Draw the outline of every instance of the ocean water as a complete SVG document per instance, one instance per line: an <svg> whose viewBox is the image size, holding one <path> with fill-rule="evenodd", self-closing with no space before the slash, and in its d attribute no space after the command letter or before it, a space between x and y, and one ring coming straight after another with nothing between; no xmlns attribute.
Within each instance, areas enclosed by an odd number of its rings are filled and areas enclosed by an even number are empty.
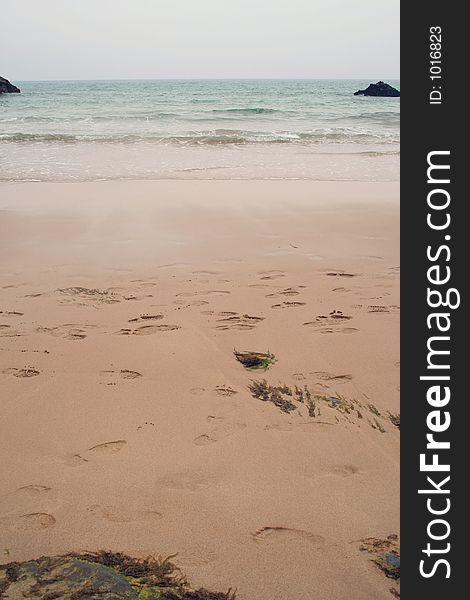
<svg viewBox="0 0 470 600"><path fill-rule="evenodd" d="M129 81L69 81L17 82L23 93L0 95L0 180L31 181L69 181L115 179L151 179L174 178L226 179L283 178L324 180L397 180L399 175L400 109L399 99L354 97L353 92L371 82L362 80L133 80ZM398 88L399 82L389 81Z"/></svg>

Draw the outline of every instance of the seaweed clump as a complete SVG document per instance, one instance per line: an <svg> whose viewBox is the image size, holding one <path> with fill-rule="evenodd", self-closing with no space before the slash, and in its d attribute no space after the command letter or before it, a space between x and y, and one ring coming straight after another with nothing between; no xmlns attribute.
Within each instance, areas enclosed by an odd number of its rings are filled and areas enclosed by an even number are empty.
<svg viewBox="0 0 470 600"><path fill-rule="evenodd" d="M315 398L312 398L312 394L305 384L304 388L300 388L296 385L294 389L295 399L300 402L306 404L308 411L309 416L313 418L316 416L316 402Z"/></svg>
<svg viewBox="0 0 470 600"><path fill-rule="evenodd" d="M248 387L253 397L263 401L269 401L286 413L289 413L297 408L289 398L292 397L292 392L289 387L285 385L279 386L272 386L268 384L266 380L261 380L259 381L252 381Z"/></svg>
<svg viewBox="0 0 470 600"><path fill-rule="evenodd" d="M289 413L298 408L293 402L294 400L307 406L309 417L316 417L316 402L307 386L300 388L295 386L293 390L285 384L276 386L270 385L264 380L252 381L248 387L253 397L263 401L269 401L286 413Z"/></svg>
<svg viewBox="0 0 470 600"><path fill-rule="evenodd" d="M10 563L6 565L0 565L0 597L7 593L9 598L24 597L41 600L83 600L235 600L235 594L230 590L226 593L212 592L205 589L192 590L179 570L171 561L172 556L165 558L150 557L143 559L133 558L124 554L104 551L94 553L70 554L61 556L45 557L21 563Z"/></svg>
<svg viewBox="0 0 470 600"><path fill-rule="evenodd" d="M334 409L344 414L349 414L353 413L355 408L354 403L342 396L338 394L335 396L331 396L315 395L313 399L317 402L325 402L329 407Z"/></svg>
<svg viewBox="0 0 470 600"><path fill-rule="evenodd" d="M373 555L373 561L387 577L396 580L400 580L400 552L397 534L391 534L386 539L370 538L363 539L359 550Z"/></svg>
<svg viewBox="0 0 470 600"><path fill-rule="evenodd" d="M258 369L262 370L266 370L274 363L275 357L273 354L268 351L267 353L263 353L250 351L244 351L240 352L235 350L234 354L236 358L246 369L250 370L254 370Z"/></svg>

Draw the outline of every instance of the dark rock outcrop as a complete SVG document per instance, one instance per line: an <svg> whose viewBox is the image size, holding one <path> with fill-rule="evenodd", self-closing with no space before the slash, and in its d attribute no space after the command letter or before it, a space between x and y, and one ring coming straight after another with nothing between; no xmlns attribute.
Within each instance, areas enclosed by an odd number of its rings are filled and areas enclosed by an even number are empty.
<svg viewBox="0 0 470 600"><path fill-rule="evenodd" d="M204 589L195 590L190 588L179 570L167 559L135 559L120 553L100 552L99 553L71 554L60 556L44 557L20 563L14 562L0 566L0 598L28 598L32 600L60 599L65 600L79 599L122 600L235 600L235 596L230 590L226 593L211 592Z"/></svg>
<svg viewBox="0 0 470 600"><path fill-rule="evenodd" d="M3 93L20 93L20 89L14 85L10 83L6 78L0 77L0 94Z"/></svg>
<svg viewBox="0 0 470 600"><path fill-rule="evenodd" d="M375 84L370 84L366 89L355 91L354 95L372 96L391 97L400 97L400 91L382 81L380 81Z"/></svg>

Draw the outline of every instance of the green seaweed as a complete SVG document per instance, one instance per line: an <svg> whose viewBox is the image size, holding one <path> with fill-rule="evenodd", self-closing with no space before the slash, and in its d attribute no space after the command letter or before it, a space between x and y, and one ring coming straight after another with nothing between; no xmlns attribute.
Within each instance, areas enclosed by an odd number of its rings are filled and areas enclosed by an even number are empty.
<svg viewBox="0 0 470 600"><path fill-rule="evenodd" d="M251 370L266 370L273 364L275 360L275 355L269 352L264 353L249 351L244 351L240 352L235 350L234 354L236 358L246 369Z"/></svg>

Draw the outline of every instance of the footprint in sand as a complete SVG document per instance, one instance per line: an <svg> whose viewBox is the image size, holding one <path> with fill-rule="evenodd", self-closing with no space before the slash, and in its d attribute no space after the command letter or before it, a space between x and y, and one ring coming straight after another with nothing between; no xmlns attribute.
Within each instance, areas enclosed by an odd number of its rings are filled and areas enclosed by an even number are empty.
<svg viewBox="0 0 470 600"><path fill-rule="evenodd" d="M194 274L213 275L219 275L222 273L218 271L204 270L197 270L192 272Z"/></svg>
<svg viewBox="0 0 470 600"><path fill-rule="evenodd" d="M5 324L1 324L0 327L0 337L19 337L21 334L10 326L10 325Z"/></svg>
<svg viewBox="0 0 470 600"><path fill-rule="evenodd" d="M214 486L217 482L216 478L198 473L188 472L181 472L159 478L156 483L158 489L166 488L166 489L182 491L190 491L190 492L202 490Z"/></svg>
<svg viewBox="0 0 470 600"><path fill-rule="evenodd" d="M367 312L370 313L391 313L395 314L399 312L400 307L396 305L369 305L367 308Z"/></svg>
<svg viewBox="0 0 470 600"><path fill-rule="evenodd" d="M344 334L351 334L355 333L359 331L359 329L350 327L344 327L340 328L327 328L320 330L320 333L325 334L335 333Z"/></svg>
<svg viewBox="0 0 470 600"><path fill-rule="evenodd" d="M261 277L259 278L262 280L273 280L285 277L285 273L283 271L277 270L269 270L271 271L266 271L258 273Z"/></svg>
<svg viewBox="0 0 470 600"><path fill-rule="evenodd" d="M308 326L321 328L327 325L335 325L342 321L346 321L352 319L352 317L343 313L342 311L334 309L336 310L330 311L328 315L319 315L314 319L316 320L303 323L303 325Z"/></svg>
<svg viewBox="0 0 470 600"><path fill-rule="evenodd" d="M2 286L2 289L15 289L24 286L28 285L28 283L24 282L16 284L10 284Z"/></svg>
<svg viewBox="0 0 470 600"><path fill-rule="evenodd" d="M206 421L211 424L223 422L224 418L223 416L212 415L209 415L206 417Z"/></svg>
<svg viewBox="0 0 470 600"><path fill-rule="evenodd" d="M352 374L343 374L337 375L332 373L321 371L317 371L311 373L315 378L323 381L332 382L332 384L343 384L348 382L352 380Z"/></svg>
<svg viewBox="0 0 470 600"><path fill-rule="evenodd" d="M93 446L86 451L85 454L91 456L105 456L110 454L114 454L122 450L127 443L125 440L118 440L114 441L107 442Z"/></svg>
<svg viewBox="0 0 470 600"><path fill-rule="evenodd" d="M97 504L86 507L86 510L94 516L103 520L116 523L143 522L150 522L157 521L163 518L163 515L157 511L148 509L140 510L135 510L131 508L112 506L104 506Z"/></svg>
<svg viewBox="0 0 470 600"><path fill-rule="evenodd" d="M205 392L206 390L205 388L199 387L194 387L189 390L192 395L199 395Z"/></svg>
<svg viewBox="0 0 470 600"><path fill-rule="evenodd" d="M340 277L351 278L357 276L357 274L343 271L330 271L326 273L327 276L334 277Z"/></svg>
<svg viewBox="0 0 470 600"><path fill-rule="evenodd" d="M120 335L136 335L141 336L154 334L160 332L173 331L181 328L177 325L169 325L164 324L160 325L147 325L141 326L133 330L132 329L124 328L114 333Z"/></svg>
<svg viewBox="0 0 470 600"><path fill-rule="evenodd" d="M152 422L145 422L142 424L137 426L136 429L138 431L142 431L140 430L151 428L155 428L155 424Z"/></svg>
<svg viewBox="0 0 470 600"><path fill-rule="evenodd" d="M192 297L200 295L223 295L230 294L230 291L226 290L201 290L203 291L191 292L181 292L175 295L178 297L183 297L185 298Z"/></svg>
<svg viewBox="0 0 470 600"><path fill-rule="evenodd" d="M225 438L235 434L245 429L247 425L244 423L227 423L219 426L215 428L210 432L206 434L203 434L195 438L193 442L194 444L199 446L208 445L215 443Z"/></svg>
<svg viewBox="0 0 470 600"><path fill-rule="evenodd" d="M351 327L336 327L324 326L316 329L317 332L321 334L351 334L355 333L359 331L359 329Z"/></svg>
<svg viewBox="0 0 470 600"><path fill-rule="evenodd" d="M301 293L294 288L290 287L291 288L286 288L277 292L271 293L266 295L265 297L268 298L277 298L283 296L293 296L298 295Z"/></svg>
<svg viewBox="0 0 470 600"><path fill-rule="evenodd" d="M218 560L219 556L217 553L199 546L192 546L178 553L177 557L174 558L177 564L188 567L188 566L195 567L201 567L214 562Z"/></svg>
<svg viewBox="0 0 470 600"><path fill-rule="evenodd" d="M34 377L41 374L38 370L33 367L26 367L21 369L13 368L9 368L5 369L0 373L7 375L12 375L18 378L29 378Z"/></svg>
<svg viewBox="0 0 470 600"><path fill-rule="evenodd" d="M375 279L383 280L387 280L390 281L395 279L396 275L394 274L385 274L381 275L377 275L376 274Z"/></svg>
<svg viewBox="0 0 470 600"><path fill-rule="evenodd" d="M209 304L209 302L204 300L197 300L189 302L183 299L181 300L174 300L172 303L179 306L178 310L182 307L188 308L193 306L197 307L204 306Z"/></svg>
<svg viewBox="0 0 470 600"><path fill-rule="evenodd" d="M228 396L232 396L238 393L237 391L232 388L228 386L223 385L221 386L216 386L213 390L215 394L219 396L223 396L227 397Z"/></svg>
<svg viewBox="0 0 470 600"><path fill-rule="evenodd" d="M44 485L34 484L19 487L14 491L6 494L0 498L0 512L5 513L15 512L16 513L20 512L29 514L35 512L38 508L45 509L50 508L50 502L56 500L56 493L49 487Z"/></svg>
<svg viewBox="0 0 470 600"><path fill-rule="evenodd" d="M255 328L258 323L264 320L264 317L253 316L246 314L241 315L235 312L229 311L222 312L217 316L222 317L216 320L220 324L216 326L216 330L229 330L233 329L240 330L250 330Z"/></svg>
<svg viewBox="0 0 470 600"><path fill-rule="evenodd" d="M206 290L208 291L199 292L199 294L204 295L223 295L230 294L231 292L227 290Z"/></svg>
<svg viewBox="0 0 470 600"><path fill-rule="evenodd" d="M39 531L47 529L55 525L56 521L55 517L49 513L37 512L0 518L0 528L21 532Z"/></svg>
<svg viewBox="0 0 470 600"><path fill-rule="evenodd" d="M79 466L89 462L90 459L104 457L120 452L128 442L125 440L116 440L92 446L82 453L73 455L67 459L66 464L69 466Z"/></svg>
<svg viewBox="0 0 470 600"><path fill-rule="evenodd" d="M46 333L51 335L55 337L61 337L65 339L73 341L78 340L84 340L87 336L86 330L97 327L93 325L90 325L64 324L56 327L38 327L36 330L37 333Z"/></svg>
<svg viewBox="0 0 470 600"><path fill-rule="evenodd" d="M23 486L17 489L15 493L35 498L41 496L50 492L52 488L48 487L49 486L34 484Z"/></svg>
<svg viewBox="0 0 470 600"><path fill-rule="evenodd" d="M304 306L307 304L304 302L286 301L284 302L273 305L272 306L271 308L276 309L294 308Z"/></svg>
<svg viewBox="0 0 470 600"><path fill-rule="evenodd" d="M112 382L114 384L116 379L137 379L143 376L142 374L136 371L125 369L118 371L110 370L106 370L100 371L100 376L112 381L107 383L109 386Z"/></svg>
<svg viewBox="0 0 470 600"><path fill-rule="evenodd" d="M284 527L280 526L274 527L264 527L251 534L253 540L260 543L284 541L290 541L296 543L303 541L317 545L323 544L326 541L324 537L304 530Z"/></svg>
<svg viewBox="0 0 470 600"><path fill-rule="evenodd" d="M153 315L147 314L142 314L138 317L136 317L128 320L129 323L136 323L152 321L159 320L164 318L164 314L157 314Z"/></svg>
<svg viewBox="0 0 470 600"><path fill-rule="evenodd" d="M24 313L16 311L0 311L0 315L8 317L23 316L24 314Z"/></svg>
<svg viewBox="0 0 470 600"><path fill-rule="evenodd" d="M152 298L154 296L151 294L142 294L140 295L131 294L127 295L124 295L123 298L126 301L139 301L144 300L148 298Z"/></svg>
<svg viewBox="0 0 470 600"><path fill-rule="evenodd" d="M359 468L353 465L347 464L342 465L335 465L325 470L324 475L328 475L345 478L359 473Z"/></svg>

